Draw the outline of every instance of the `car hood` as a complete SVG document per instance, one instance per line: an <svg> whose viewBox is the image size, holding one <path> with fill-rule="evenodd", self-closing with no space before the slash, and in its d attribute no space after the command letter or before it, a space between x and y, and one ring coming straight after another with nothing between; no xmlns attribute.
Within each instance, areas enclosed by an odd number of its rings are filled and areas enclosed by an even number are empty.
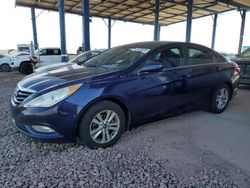
<svg viewBox="0 0 250 188"><path fill-rule="evenodd" d="M18 84L19 88L23 88L27 90L34 91L38 91L40 92L47 89L55 87L59 85L63 85L72 82L79 83L87 83L89 82L116 76L118 74L114 74L114 70L113 72L100 68L88 67L80 66L76 64L72 65L70 65L50 71L46 72L39 73L35 73L26 77L21 81Z"/></svg>
<svg viewBox="0 0 250 188"><path fill-rule="evenodd" d="M53 64L40 67L37 68L37 70L36 68L34 72L38 73L43 72L49 71L59 68L66 66L67 66L71 65L68 63L64 63L60 62L62 63L53 63Z"/></svg>

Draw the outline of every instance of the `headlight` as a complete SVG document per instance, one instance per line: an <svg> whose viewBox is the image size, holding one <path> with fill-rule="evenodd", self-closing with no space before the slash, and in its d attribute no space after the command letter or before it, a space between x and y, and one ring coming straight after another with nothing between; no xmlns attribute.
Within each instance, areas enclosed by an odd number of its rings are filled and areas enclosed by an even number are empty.
<svg viewBox="0 0 250 188"><path fill-rule="evenodd" d="M48 107L52 106L57 103L68 97L74 93L74 92L78 90L81 85L82 84L79 84L75 85L59 89L49 92L38 97L30 101L25 104L24 103L24 107Z"/></svg>

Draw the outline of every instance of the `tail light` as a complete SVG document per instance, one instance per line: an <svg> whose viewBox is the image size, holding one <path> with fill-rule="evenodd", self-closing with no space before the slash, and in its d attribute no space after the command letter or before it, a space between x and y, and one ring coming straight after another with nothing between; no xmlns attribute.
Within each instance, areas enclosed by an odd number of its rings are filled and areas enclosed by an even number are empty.
<svg viewBox="0 0 250 188"><path fill-rule="evenodd" d="M236 74L240 74L240 68L239 67L235 67L234 70L235 75Z"/></svg>

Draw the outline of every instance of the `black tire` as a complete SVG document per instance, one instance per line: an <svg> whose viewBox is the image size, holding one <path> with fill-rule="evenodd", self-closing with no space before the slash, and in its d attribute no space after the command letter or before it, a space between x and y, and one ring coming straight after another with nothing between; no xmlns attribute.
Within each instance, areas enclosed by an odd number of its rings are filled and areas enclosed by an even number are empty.
<svg viewBox="0 0 250 188"><path fill-rule="evenodd" d="M224 84L220 86L214 91L212 98L210 106L210 111L213 113L221 113L226 109L229 102L230 101L231 93L229 86L226 84ZM225 96L226 96L226 92L227 93L227 100L226 97L225 97L221 97L223 102L224 103L221 103L217 102L221 99L218 99L220 95L220 93L224 93ZM224 90L225 92L223 92Z"/></svg>
<svg viewBox="0 0 250 188"><path fill-rule="evenodd" d="M0 70L4 72L10 72L11 71L11 67L7 64L5 63L0 66Z"/></svg>
<svg viewBox="0 0 250 188"><path fill-rule="evenodd" d="M29 62L23 62L22 64L21 62L20 68L20 72L26 75L32 74L33 72L33 67L31 63Z"/></svg>
<svg viewBox="0 0 250 188"><path fill-rule="evenodd" d="M81 119L79 123L79 127L78 132L81 143L85 144L88 148L95 149L100 147L104 148L112 146L121 136L123 133L125 129L126 119L123 111L120 107L120 106L113 102L109 101L101 101L91 106L84 114ZM111 119L119 120L119 128L116 128L117 130L113 132L109 128L109 123L111 126L112 122L108 123L107 124L105 129L104 131L103 125L93 123L94 119L96 118L98 114L105 113L105 111L109 111L113 112L118 116L115 116ZM103 137L103 132L108 129L108 135L111 135L110 140L105 143L101 143L97 141L95 141L92 137L90 132L93 127L94 126L98 127L96 129L91 131L94 132L98 129L99 134L99 135L96 139L98 141L99 137ZM105 116L102 118L106 119L107 115L105 118ZM101 130L98 128L102 126ZM107 138L107 135L104 136L105 137ZM103 139L100 139L101 140L103 141ZM112 116L111 114L110 117Z"/></svg>

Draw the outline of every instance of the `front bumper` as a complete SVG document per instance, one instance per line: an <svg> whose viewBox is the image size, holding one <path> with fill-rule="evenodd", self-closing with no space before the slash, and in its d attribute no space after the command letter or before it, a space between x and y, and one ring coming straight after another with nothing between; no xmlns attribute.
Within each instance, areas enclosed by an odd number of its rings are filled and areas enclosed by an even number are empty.
<svg viewBox="0 0 250 188"><path fill-rule="evenodd" d="M33 129L32 126L24 125L18 125L14 119L12 119L13 121L13 123L16 129L18 130L22 133L32 138L40 141L49 142L66 142L67 140L64 136L57 133L58 132L50 133L45 133L39 132Z"/></svg>
<svg viewBox="0 0 250 188"><path fill-rule="evenodd" d="M30 137L37 140L45 142L74 142L76 138L76 128L75 124L76 120L76 112L77 106L74 105L67 102L58 105L50 108L25 108L21 106L17 106L11 99L11 111L13 119L14 126L21 132ZM44 132L38 131L33 128L35 126L41 126L51 128L54 132Z"/></svg>

